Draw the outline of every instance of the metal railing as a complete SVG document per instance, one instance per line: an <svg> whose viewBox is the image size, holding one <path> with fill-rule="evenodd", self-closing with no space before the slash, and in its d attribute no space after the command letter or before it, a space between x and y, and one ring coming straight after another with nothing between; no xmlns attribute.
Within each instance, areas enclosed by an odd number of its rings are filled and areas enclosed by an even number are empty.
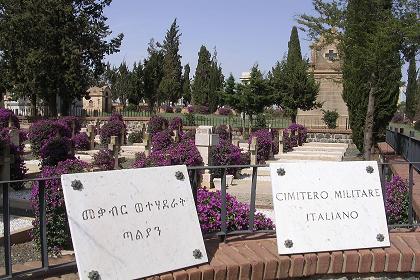
<svg viewBox="0 0 420 280"><path fill-rule="evenodd" d="M61 177L52 177L50 178L44 178L10 181L0 181L3 192L3 210L4 234L4 245L5 275L0 275L0 279L39 279L43 277L72 272L78 270L74 261L58 265L49 265L48 247L47 240L47 223L46 218L45 189L46 181L53 180L59 180ZM250 234L256 232L275 232L275 230L268 230L258 231L254 230L255 221L256 203L257 180L258 168L269 167L269 165L232 165L230 166L200 166L188 167L189 177L195 202L197 202L197 193L199 186L199 181L200 175L204 170L215 171L219 171L221 175L221 226L220 231L202 235L205 237L218 236L223 242L227 235L244 234ZM9 185L17 182L38 182L39 192L38 196L39 204L39 233L40 245L41 267L29 270L17 272L13 273L10 226L10 208ZM227 213L227 186L226 177L228 169L244 169L247 168L252 169L250 189L249 219L248 230L240 230L230 231L228 228ZM409 169L408 188L409 204L407 224L391 224L387 226L390 228L402 227L407 228L414 228L420 226L415 220L415 214L413 210L413 166L419 162L396 162L391 163L378 163L380 170L380 175L384 202L386 198L385 182L391 171L388 165L395 164L403 164L407 165Z"/></svg>
<svg viewBox="0 0 420 280"><path fill-rule="evenodd" d="M408 136L398 131L397 127L395 130L387 129L386 134L386 141L394 150L397 154L402 156L408 161L413 163L416 170L420 172L420 140L413 137L414 136Z"/></svg>

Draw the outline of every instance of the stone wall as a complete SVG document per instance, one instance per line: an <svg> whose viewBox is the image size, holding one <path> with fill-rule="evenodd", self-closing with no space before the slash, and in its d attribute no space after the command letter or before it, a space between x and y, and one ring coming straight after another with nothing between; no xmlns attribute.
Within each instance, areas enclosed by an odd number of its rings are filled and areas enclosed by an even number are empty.
<svg viewBox="0 0 420 280"><path fill-rule="evenodd" d="M352 140L352 136L351 131L347 131L323 130L309 130L308 133L307 142L314 142L335 143L353 143Z"/></svg>

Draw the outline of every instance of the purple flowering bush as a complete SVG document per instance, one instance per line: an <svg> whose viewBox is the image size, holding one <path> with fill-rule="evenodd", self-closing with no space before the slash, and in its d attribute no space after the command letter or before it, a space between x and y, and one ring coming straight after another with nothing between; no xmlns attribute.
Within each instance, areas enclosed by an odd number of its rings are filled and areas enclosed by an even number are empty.
<svg viewBox="0 0 420 280"><path fill-rule="evenodd" d="M222 141L230 141L231 135L229 134L228 127L225 125L220 125L215 129L215 133L219 135L219 140Z"/></svg>
<svg viewBox="0 0 420 280"><path fill-rule="evenodd" d="M216 232L221 230L221 192L219 191L214 192L200 188L197 191L197 208L198 216L202 232L205 234L207 233ZM244 230L249 229L249 214L250 210L248 205L240 202L233 196L226 194L227 206L227 231ZM274 230L274 225L272 221L261 213L255 213L254 224L254 230Z"/></svg>
<svg viewBox="0 0 420 280"><path fill-rule="evenodd" d="M115 160L114 158L113 151L108 149L102 149L93 155L93 160L92 165L97 167L101 170L103 171L112 170L114 169Z"/></svg>
<svg viewBox="0 0 420 280"><path fill-rule="evenodd" d="M194 138L181 138L181 142L177 143L172 142L167 145L162 145L157 149L153 148L151 153L147 158L144 153L140 153L136 155L136 159L133 165L133 168L139 168L160 166L179 165L196 166L203 165L203 161L201 156L199 152L194 143Z"/></svg>
<svg viewBox="0 0 420 280"><path fill-rule="evenodd" d="M58 162L67 160L68 159L74 159L74 146L73 142L70 138L64 137L54 137L45 141L41 148L40 153L41 159L42 159L41 163L43 167L48 166L54 166L58 164Z"/></svg>
<svg viewBox="0 0 420 280"><path fill-rule="evenodd" d="M393 176L390 182L386 182L385 186L386 192L386 198L385 205L386 213L388 220L388 224L404 224L408 223L409 196L408 193L409 189L407 184L401 177L397 176Z"/></svg>
<svg viewBox="0 0 420 280"><path fill-rule="evenodd" d="M160 116L154 115L156 116L152 116L148 124L148 132L152 135L153 135L161 131L166 129L168 126L168 120Z"/></svg>
<svg viewBox="0 0 420 280"><path fill-rule="evenodd" d="M209 108L207 106L199 105L198 105L187 106L189 107L187 109L189 113L204 114L209 114Z"/></svg>
<svg viewBox="0 0 420 280"><path fill-rule="evenodd" d="M0 128L5 128L9 127L9 120L11 119L13 127L18 128L19 130L20 126L19 120L18 118L11 110L3 108L0 108Z"/></svg>
<svg viewBox="0 0 420 280"><path fill-rule="evenodd" d="M120 139L122 135L124 138L124 143L125 141L127 132L126 131L126 126L121 115L116 113L113 113L111 117L109 118L108 122L103 125L100 130L100 140L102 144L109 144L110 142L111 136L116 136ZM124 133L124 135L121 134Z"/></svg>
<svg viewBox="0 0 420 280"><path fill-rule="evenodd" d="M183 123L182 118L178 117L174 117L176 118L172 118L169 123L169 128L171 131L176 130L182 131Z"/></svg>
<svg viewBox="0 0 420 280"><path fill-rule="evenodd" d="M71 133L73 133L73 123L74 125L74 134L76 134L80 132L81 131L82 123L80 118L75 116L64 116L66 117L62 117L56 121L58 122L66 126L67 126Z"/></svg>
<svg viewBox="0 0 420 280"><path fill-rule="evenodd" d="M272 148L273 144L273 137L269 130L267 129L260 129L251 134L251 136L248 141L249 141L249 145L252 141L252 138L256 137L257 139L258 150L257 151L257 159L258 163L263 163L270 158L270 149Z"/></svg>
<svg viewBox="0 0 420 280"><path fill-rule="evenodd" d="M218 109L218 111L219 115L226 116L228 116L232 115L232 110L228 107L222 107Z"/></svg>
<svg viewBox="0 0 420 280"><path fill-rule="evenodd" d="M60 179L54 179L45 181L46 221L48 251L56 255L59 254L61 249L70 249L72 246L63 193ZM43 168L39 178L60 177L62 174L77 173L83 172L88 166L88 164L82 161L74 159L63 161L58 163L57 166L47 166ZM32 234L39 247L40 246L39 229L40 222L39 219L39 201L38 197L39 193L39 182L35 181L32 186L31 204L35 214L35 218L33 221L34 228Z"/></svg>
<svg viewBox="0 0 420 280"><path fill-rule="evenodd" d="M161 108L162 111L166 113L174 113L174 108L168 105L162 105Z"/></svg>
<svg viewBox="0 0 420 280"><path fill-rule="evenodd" d="M172 133L170 130L166 129L165 130L158 132L152 135L152 150L154 151L158 151L166 149L173 143L172 137Z"/></svg>
<svg viewBox="0 0 420 280"><path fill-rule="evenodd" d="M75 149L80 150L89 150L90 146L90 143L89 138L87 134L83 132L84 133L79 133L75 135L72 139L73 140Z"/></svg>
<svg viewBox="0 0 420 280"><path fill-rule="evenodd" d="M59 135L59 136L64 137L71 138L71 131L68 126L60 122L52 120L41 120L32 124L29 129L28 138L31 145L32 152L35 156L39 156L40 151L46 141Z"/></svg>
<svg viewBox="0 0 420 280"><path fill-rule="evenodd" d="M292 151L294 147L300 146L304 143L306 142L307 136L307 129L302 125L294 123L292 123L288 128L283 131L283 150L284 152L288 152Z"/></svg>

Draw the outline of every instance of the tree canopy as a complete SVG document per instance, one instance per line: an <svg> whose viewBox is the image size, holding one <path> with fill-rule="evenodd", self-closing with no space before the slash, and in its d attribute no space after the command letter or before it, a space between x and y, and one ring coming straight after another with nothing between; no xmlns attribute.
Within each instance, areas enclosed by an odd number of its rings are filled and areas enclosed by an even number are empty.
<svg viewBox="0 0 420 280"><path fill-rule="evenodd" d="M84 96L93 78L99 76L104 70L104 56L118 51L123 38L122 34L110 39L111 31L106 23L107 19L103 14L104 8L110 4L112 0L89 0L83 1L75 0L71 1L57 0L25 0L19 1L5 0L0 3L0 48L9 84L8 89L19 96L30 97L34 107L38 97L48 104L52 115L57 114L57 96L62 100L61 111L65 114L73 99Z"/></svg>

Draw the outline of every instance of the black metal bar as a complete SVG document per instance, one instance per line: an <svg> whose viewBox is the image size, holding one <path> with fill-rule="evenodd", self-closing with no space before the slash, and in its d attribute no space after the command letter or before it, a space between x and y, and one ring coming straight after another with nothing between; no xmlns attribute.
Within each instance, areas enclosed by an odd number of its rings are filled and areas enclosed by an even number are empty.
<svg viewBox="0 0 420 280"><path fill-rule="evenodd" d="M39 200L40 226L40 230L41 252L41 256L42 268L47 269L49 264L48 263L48 253L47 242L46 215L45 193L45 181L39 181Z"/></svg>
<svg viewBox="0 0 420 280"><path fill-rule="evenodd" d="M252 176L251 191L250 204L249 223L249 230L254 231L254 218L256 206L256 193L257 173L257 167L253 167Z"/></svg>
<svg viewBox="0 0 420 280"><path fill-rule="evenodd" d="M3 190L3 206L4 240L4 246L5 268L5 275L11 277L12 275L12 263L11 250L10 227L10 216L9 193L9 185L8 183L4 183L2 184Z"/></svg>
<svg viewBox="0 0 420 280"><path fill-rule="evenodd" d="M222 175L221 180L221 236L220 236L223 242L224 241L227 233L227 208L226 189L226 169L222 169L221 172Z"/></svg>
<svg viewBox="0 0 420 280"><path fill-rule="evenodd" d="M386 199L386 195L385 182L386 182L385 177L385 165L381 164L380 165L380 169L381 169L380 173L380 177L382 192L384 204L385 204Z"/></svg>
<svg viewBox="0 0 420 280"><path fill-rule="evenodd" d="M408 220L410 225L413 225L414 220L413 213L413 166L410 162L409 167L409 176L408 180L409 196L409 203L408 216Z"/></svg>

